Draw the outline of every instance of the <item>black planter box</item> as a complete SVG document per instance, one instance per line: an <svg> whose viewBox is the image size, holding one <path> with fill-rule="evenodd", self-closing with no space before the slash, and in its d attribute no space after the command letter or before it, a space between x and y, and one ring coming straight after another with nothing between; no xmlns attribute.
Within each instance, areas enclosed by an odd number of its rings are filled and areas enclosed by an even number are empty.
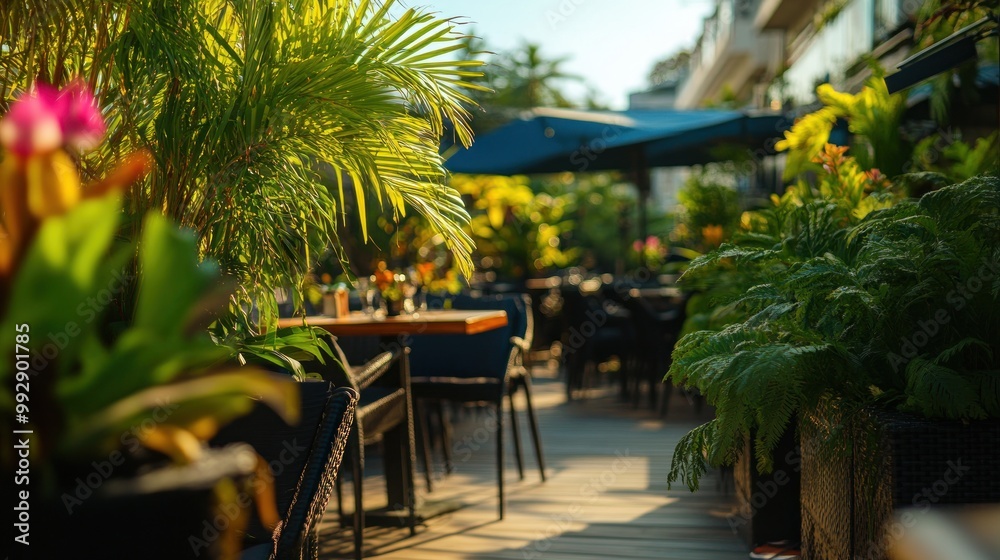
<svg viewBox="0 0 1000 560"><path fill-rule="evenodd" d="M237 488L244 488L254 470L255 456L251 447L244 445L235 445L222 449L207 451L202 459L190 465L169 465L146 469L134 476L112 477L83 493L77 488L67 486L65 490L41 503L37 520L33 522L31 546L21 551L31 558L140 558L157 560L202 559L217 557L222 532L234 521L234 513L216 511L215 485L223 479L233 480ZM88 471L85 464L79 471L79 480L94 479L94 471ZM16 551L12 558L20 558Z"/></svg>
<svg viewBox="0 0 1000 560"><path fill-rule="evenodd" d="M749 549L763 543L786 540L796 542L800 540L801 519L800 514L800 466L801 460L795 437L794 421L778 443L774 453L774 468L771 473L762 474L757 471L755 464L755 449L752 441L748 440L743 453L734 468L734 477L738 506L736 513L729 518L729 523L738 533Z"/></svg>

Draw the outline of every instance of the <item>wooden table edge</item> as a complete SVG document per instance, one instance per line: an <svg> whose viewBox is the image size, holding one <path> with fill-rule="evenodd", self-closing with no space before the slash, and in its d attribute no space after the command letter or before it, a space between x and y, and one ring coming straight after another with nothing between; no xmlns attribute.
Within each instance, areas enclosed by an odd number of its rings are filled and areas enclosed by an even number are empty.
<svg viewBox="0 0 1000 560"><path fill-rule="evenodd" d="M337 322L336 318L322 317L305 317L305 321L300 317L278 319L278 328L302 326L320 327L338 336L383 336L397 334L417 335L422 334L450 334L469 335L478 334L506 326L509 320L504 310L482 310L483 317L470 317L461 322L456 321L432 323L419 321L419 317L412 322L381 322L361 323ZM324 320L318 323L308 321L317 318ZM433 324L432 332L428 333L427 326Z"/></svg>

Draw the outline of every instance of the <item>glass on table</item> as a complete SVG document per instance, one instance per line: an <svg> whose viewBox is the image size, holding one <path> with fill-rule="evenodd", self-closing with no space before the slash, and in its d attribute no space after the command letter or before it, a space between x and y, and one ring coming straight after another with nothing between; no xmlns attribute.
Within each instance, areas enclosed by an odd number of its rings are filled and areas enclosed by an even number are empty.
<svg viewBox="0 0 1000 560"><path fill-rule="evenodd" d="M363 315L370 316L375 314L375 275L368 277L359 276L357 279L357 286L359 293Z"/></svg>
<svg viewBox="0 0 1000 560"><path fill-rule="evenodd" d="M402 283L403 302L402 310L405 315L415 315L418 309L414 299L417 293L417 288L412 282L406 281Z"/></svg>
<svg viewBox="0 0 1000 560"><path fill-rule="evenodd" d="M426 311L427 307L425 293L425 288L423 284L423 278L416 266L411 266L406 269L406 273L410 284L413 288L412 301L412 305L414 309L414 313L421 311Z"/></svg>

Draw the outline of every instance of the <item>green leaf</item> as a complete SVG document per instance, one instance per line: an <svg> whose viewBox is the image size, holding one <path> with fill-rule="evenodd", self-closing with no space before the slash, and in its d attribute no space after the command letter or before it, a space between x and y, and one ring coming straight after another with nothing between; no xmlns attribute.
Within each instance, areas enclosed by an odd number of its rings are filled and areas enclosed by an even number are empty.
<svg viewBox="0 0 1000 560"><path fill-rule="evenodd" d="M135 315L135 327L164 335L177 333L185 328L195 306L217 278L217 267L209 262L198 263L197 239L192 233L181 231L161 215L151 213L146 218L139 247L141 276Z"/></svg>

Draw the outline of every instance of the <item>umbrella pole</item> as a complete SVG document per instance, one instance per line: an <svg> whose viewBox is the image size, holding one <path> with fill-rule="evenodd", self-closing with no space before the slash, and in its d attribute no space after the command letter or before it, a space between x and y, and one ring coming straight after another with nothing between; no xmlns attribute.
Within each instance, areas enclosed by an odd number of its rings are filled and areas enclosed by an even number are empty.
<svg viewBox="0 0 1000 560"><path fill-rule="evenodd" d="M648 236L648 222L647 209L651 189L650 170L646 161L645 153L640 146L633 150L633 170L635 177L635 183L638 190L638 232L640 242L644 244ZM644 251L640 251L638 258L640 267L646 267Z"/></svg>

